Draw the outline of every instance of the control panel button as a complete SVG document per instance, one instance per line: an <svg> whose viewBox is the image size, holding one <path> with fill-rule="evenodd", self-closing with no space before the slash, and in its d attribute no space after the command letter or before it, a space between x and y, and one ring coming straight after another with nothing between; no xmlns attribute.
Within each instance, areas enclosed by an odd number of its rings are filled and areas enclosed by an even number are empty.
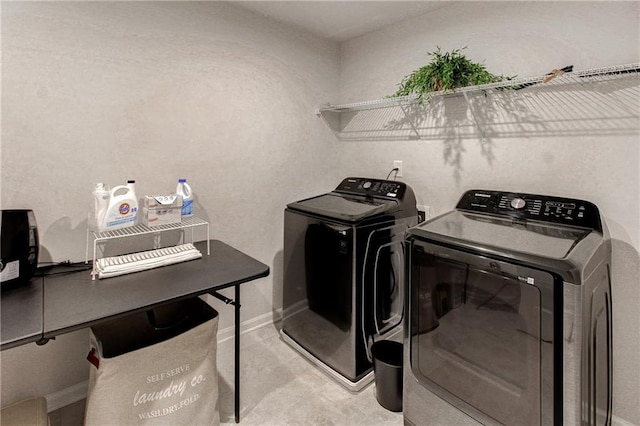
<svg viewBox="0 0 640 426"><path fill-rule="evenodd" d="M363 188L365 189L369 189L372 185L373 184L369 181L367 181L363 184Z"/></svg>
<svg viewBox="0 0 640 426"><path fill-rule="evenodd" d="M511 207L515 209L521 209L525 207L526 203L522 198L514 198L511 202Z"/></svg>

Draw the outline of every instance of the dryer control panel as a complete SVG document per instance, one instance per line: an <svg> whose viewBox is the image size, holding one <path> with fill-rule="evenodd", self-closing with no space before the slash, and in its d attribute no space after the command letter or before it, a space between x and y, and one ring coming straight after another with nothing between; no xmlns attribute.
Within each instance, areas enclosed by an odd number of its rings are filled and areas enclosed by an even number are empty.
<svg viewBox="0 0 640 426"><path fill-rule="evenodd" d="M541 195L482 190L472 190L466 192L457 204L456 209L509 217L521 220L534 220L581 227L602 231L602 226L598 208L593 204L587 201Z"/></svg>
<svg viewBox="0 0 640 426"><path fill-rule="evenodd" d="M381 197L391 199L402 199L406 189L406 185L402 182L364 178L351 177L343 180L335 190L337 192L345 193L368 196Z"/></svg>

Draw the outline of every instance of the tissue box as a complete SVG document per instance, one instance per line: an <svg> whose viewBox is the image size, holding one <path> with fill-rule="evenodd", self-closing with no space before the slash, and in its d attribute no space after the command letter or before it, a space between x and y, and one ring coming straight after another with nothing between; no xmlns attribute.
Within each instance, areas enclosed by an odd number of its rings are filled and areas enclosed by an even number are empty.
<svg viewBox="0 0 640 426"><path fill-rule="evenodd" d="M182 195L171 194L173 195L151 196L145 196L143 202L142 222L149 227L159 226L177 223L181 223L181 211L183 203Z"/></svg>

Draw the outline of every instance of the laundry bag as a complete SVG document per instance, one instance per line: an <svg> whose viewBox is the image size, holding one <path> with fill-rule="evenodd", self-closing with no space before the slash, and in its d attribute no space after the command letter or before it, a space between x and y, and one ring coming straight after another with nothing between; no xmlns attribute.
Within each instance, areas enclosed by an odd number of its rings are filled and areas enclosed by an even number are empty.
<svg viewBox="0 0 640 426"><path fill-rule="evenodd" d="M90 350L87 358L91 364L88 391L85 410L85 425L190 425L219 425L218 396L218 379L216 362L218 318L218 313L198 297L160 307L151 311L138 313L90 328Z"/></svg>

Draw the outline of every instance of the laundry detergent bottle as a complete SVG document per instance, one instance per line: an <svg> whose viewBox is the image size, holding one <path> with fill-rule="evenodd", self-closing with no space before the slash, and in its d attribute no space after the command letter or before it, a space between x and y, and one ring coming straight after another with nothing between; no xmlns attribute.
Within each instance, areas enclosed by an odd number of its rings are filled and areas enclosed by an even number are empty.
<svg viewBox="0 0 640 426"><path fill-rule="evenodd" d="M176 194L182 196L183 202L182 213L182 217L189 217L193 215L193 193L191 188L187 182L185 178L179 178L176 190Z"/></svg>
<svg viewBox="0 0 640 426"><path fill-rule="evenodd" d="M109 202L103 222L105 230L113 230L127 227L135 225L138 209L138 203L134 187L133 181L128 181L127 185L123 185L117 186L111 189Z"/></svg>

